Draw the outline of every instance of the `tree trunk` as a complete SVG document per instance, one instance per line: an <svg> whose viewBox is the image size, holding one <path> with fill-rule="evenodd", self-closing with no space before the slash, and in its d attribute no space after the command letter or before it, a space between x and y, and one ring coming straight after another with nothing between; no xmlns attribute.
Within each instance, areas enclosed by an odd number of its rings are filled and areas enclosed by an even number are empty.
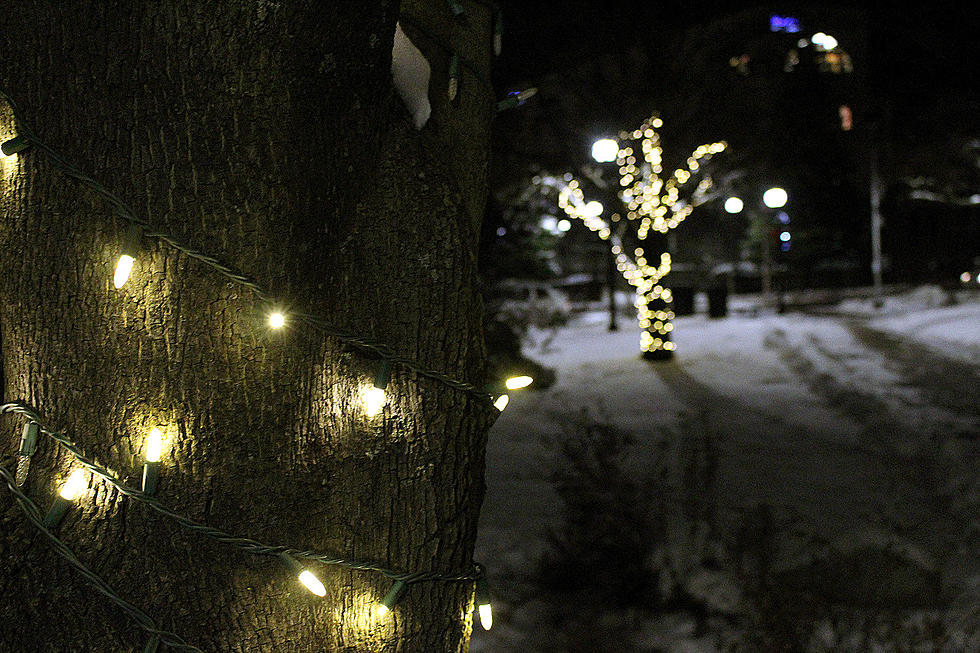
<svg viewBox="0 0 980 653"><path fill-rule="evenodd" d="M450 104L443 93L451 46L486 77L490 47L490 10L474 3L465 25L453 21L444 2L406 3L427 36L402 23L432 65L433 118L418 132L391 86L391 46L400 9L394 0L272 3L170 1L162 3L18 2L4 16L0 81L17 104L17 116L45 143L103 185L149 224L129 282L117 291L110 279L128 223L97 193L61 172L38 144L0 161L0 320L5 402L21 401L36 409L44 425L64 435L125 483L139 488L145 438L154 425L166 434L156 496L164 505L207 525L261 542L377 564L392 571L468 574L482 493L484 441L493 411L488 401L395 362L383 412L369 418L359 404L359 392L373 382L379 361L363 348L325 333L300 312L389 348L382 351L456 379L475 380L484 372L480 301L474 290L476 240L485 193L487 140L493 109L491 89L464 69L459 97ZM252 555L181 527L89 473L87 486L55 531L82 562L163 628L205 651L465 651L471 627L473 580L416 582L391 613L380 617L373 608L392 583L384 574L303 561L327 586L324 599L309 594L275 555ZM0 484L0 546L7 570L0 578L0 649L7 651L141 651L148 634L56 554ZM43 435L22 491L45 510L76 460ZM244 273L266 292L259 293L150 234L162 231ZM24 417L4 416L5 456L17 449ZM2 141L20 132L7 106L0 116ZM285 328L271 331L264 318L274 308L286 313Z"/></svg>

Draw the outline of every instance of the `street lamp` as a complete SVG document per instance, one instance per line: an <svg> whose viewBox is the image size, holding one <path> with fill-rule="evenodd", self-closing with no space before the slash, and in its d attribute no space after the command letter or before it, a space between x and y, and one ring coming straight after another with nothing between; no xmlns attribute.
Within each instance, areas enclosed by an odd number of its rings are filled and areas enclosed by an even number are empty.
<svg viewBox="0 0 980 653"><path fill-rule="evenodd" d="M766 206L770 208L780 208L784 206L788 199L787 192L783 189L776 186L765 191L763 195L763 201Z"/></svg>
<svg viewBox="0 0 980 653"><path fill-rule="evenodd" d="M767 305L772 303L772 285L770 241L770 226L768 216L762 221L762 244L761 277L763 298ZM788 193L780 187L771 187L762 194L762 202L768 209L778 209L784 207L788 201ZM731 214L740 213L744 207L743 201L739 197L731 196L726 201L724 207L726 211ZM780 237L783 242L788 242L789 232L783 232Z"/></svg>
<svg viewBox="0 0 980 653"><path fill-rule="evenodd" d="M770 223L768 214L764 221L762 233L763 237L762 274L762 291L764 300L767 306L771 305L773 297L771 263ZM763 193L763 203L770 209L782 208L788 202L788 194L784 189L777 187L771 187Z"/></svg>
<svg viewBox="0 0 980 653"><path fill-rule="evenodd" d="M743 210L744 204L740 198L732 196L727 199L724 206L725 211L730 214L738 214Z"/></svg>
<svg viewBox="0 0 980 653"><path fill-rule="evenodd" d="M616 161L619 153L619 145L616 140L608 138L603 138L594 142L592 146L591 153L594 160L599 163L606 163Z"/></svg>
<svg viewBox="0 0 980 653"><path fill-rule="evenodd" d="M616 161L619 155L620 147L618 141L610 138L603 138L594 142L591 149L592 158L598 163L608 163ZM608 331L618 331L618 326L617 322L615 293L617 273L615 267L615 257L611 255L607 258L607 281L609 296L609 308L610 318ZM591 217L598 217L602 212L603 206L597 202L589 202L585 207L591 213ZM594 212L596 208L593 204L598 204L598 212Z"/></svg>

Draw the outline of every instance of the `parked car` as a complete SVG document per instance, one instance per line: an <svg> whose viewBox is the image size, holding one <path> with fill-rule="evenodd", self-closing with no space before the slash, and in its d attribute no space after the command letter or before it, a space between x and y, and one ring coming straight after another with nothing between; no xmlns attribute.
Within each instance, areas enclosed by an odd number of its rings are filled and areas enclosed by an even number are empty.
<svg viewBox="0 0 980 653"><path fill-rule="evenodd" d="M542 282L515 280L506 280L494 285L491 289L486 300L487 309L494 318L512 325L523 331L532 326L543 329L554 328L567 323L572 311L572 305L567 295L549 284Z"/></svg>

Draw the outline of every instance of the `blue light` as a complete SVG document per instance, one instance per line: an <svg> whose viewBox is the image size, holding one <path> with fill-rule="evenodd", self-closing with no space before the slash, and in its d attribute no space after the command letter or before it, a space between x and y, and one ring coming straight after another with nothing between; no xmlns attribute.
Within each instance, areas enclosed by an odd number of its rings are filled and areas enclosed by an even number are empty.
<svg viewBox="0 0 980 653"><path fill-rule="evenodd" d="M788 231L784 231L780 233L780 240L784 242L784 243L787 242L791 240L791 236L789 232Z"/></svg>
<svg viewBox="0 0 980 653"><path fill-rule="evenodd" d="M790 219L787 213L783 211L778 213L777 217L782 224L790 224Z"/></svg>
<svg viewBox="0 0 980 653"><path fill-rule="evenodd" d="M770 17L770 30L773 32L779 32L796 33L800 31L800 27L799 20L794 17L774 15Z"/></svg>

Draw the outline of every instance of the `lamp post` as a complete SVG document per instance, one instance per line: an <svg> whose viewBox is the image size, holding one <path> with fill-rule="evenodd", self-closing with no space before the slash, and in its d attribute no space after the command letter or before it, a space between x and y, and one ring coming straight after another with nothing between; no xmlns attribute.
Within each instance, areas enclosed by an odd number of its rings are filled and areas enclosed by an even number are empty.
<svg viewBox="0 0 980 653"><path fill-rule="evenodd" d="M774 305L773 298L770 231L771 225L770 215L766 212L761 222L762 230L761 278L763 299L766 306ZM778 209L784 207L789 199L786 191L779 187L771 187L762 194L762 204L769 209ZM725 205L725 210L732 214L740 213L744 207L744 203L740 198L732 196L727 199Z"/></svg>
<svg viewBox="0 0 980 653"><path fill-rule="evenodd" d="M618 274L615 255L610 252L606 256L607 263L606 270L607 278L609 318L608 331L618 331L616 297L615 297ZM598 163L606 163L615 162L619 154L620 146L616 140L609 138L603 138L594 142L591 149L592 158Z"/></svg>

